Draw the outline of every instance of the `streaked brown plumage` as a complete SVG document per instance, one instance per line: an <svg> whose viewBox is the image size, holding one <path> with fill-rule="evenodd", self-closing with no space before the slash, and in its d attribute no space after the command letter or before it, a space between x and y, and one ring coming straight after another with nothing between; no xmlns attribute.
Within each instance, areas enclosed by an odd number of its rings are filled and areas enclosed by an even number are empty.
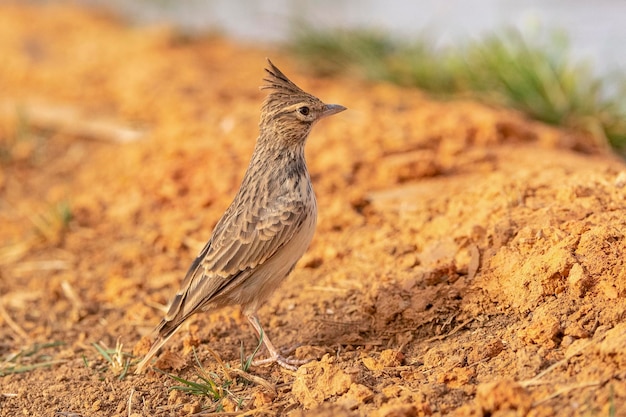
<svg viewBox="0 0 626 417"><path fill-rule="evenodd" d="M237 195L216 226L209 240L191 266L165 317L155 330L158 334L149 352L137 367L136 373L141 373L150 359L167 341L189 317L198 312L233 304L239 304L259 337L262 331L256 313L260 306L290 272L306 250L314 234L317 214L316 202L304 156L304 145L313 125L322 118L345 110L344 106L327 104L300 89L268 60L266 84L261 88L271 90L261 109L260 131L252 157ZM258 363L276 362L286 368L295 369L294 361L282 357L264 332L263 341L269 353L269 358Z"/></svg>

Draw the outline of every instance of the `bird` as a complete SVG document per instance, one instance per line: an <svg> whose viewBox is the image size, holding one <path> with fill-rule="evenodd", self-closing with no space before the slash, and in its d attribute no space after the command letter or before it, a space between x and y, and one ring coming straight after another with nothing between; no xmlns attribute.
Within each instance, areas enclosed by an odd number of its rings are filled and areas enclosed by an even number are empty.
<svg viewBox="0 0 626 417"><path fill-rule="evenodd" d="M141 374L150 360L190 317L201 311L209 311L229 305L238 305L268 352L268 358L254 361L254 365L276 363L286 369L295 370L303 361L282 356L262 328L257 313L259 308L291 272L312 241L317 221L317 204L304 154L305 145L312 128L319 120L346 110L343 105L327 104L298 87L267 58L266 74L261 90L269 90L261 108L259 132L251 158L238 192L214 228L208 241L190 266L164 317L154 330L154 341L149 351L137 366L135 373Z"/></svg>

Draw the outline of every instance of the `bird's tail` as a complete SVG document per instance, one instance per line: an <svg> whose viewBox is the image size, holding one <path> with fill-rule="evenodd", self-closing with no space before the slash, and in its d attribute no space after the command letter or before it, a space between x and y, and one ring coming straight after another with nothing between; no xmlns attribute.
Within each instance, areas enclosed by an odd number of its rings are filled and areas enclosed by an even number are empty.
<svg viewBox="0 0 626 417"><path fill-rule="evenodd" d="M199 309L195 304L188 311L184 307L186 299L188 286L187 282L191 280L190 276L198 270L199 257L191 267L183 284L184 290L178 292L174 298L165 317L155 329L157 336L150 350L138 365L134 374L141 374L149 361L166 342L172 337L185 321Z"/></svg>
<svg viewBox="0 0 626 417"><path fill-rule="evenodd" d="M149 351L141 361L136 368L135 374L139 374L143 373L144 369L148 363L151 359L157 352L176 332L180 327L180 325L174 326L166 326L171 323L165 320L164 319L158 327L157 325L156 331L158 334Z"/></svg>

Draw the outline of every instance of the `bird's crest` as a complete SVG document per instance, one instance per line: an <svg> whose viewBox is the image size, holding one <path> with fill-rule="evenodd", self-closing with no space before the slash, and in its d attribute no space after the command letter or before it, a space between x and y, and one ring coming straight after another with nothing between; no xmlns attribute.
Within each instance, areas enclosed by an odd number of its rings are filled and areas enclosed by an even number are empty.
<svg viewBox="0 0 626 417"><path fill-rule="evenodd" d="M265 84L261 86L261 90L270 90L271 92L266 98L262 106L264 113L271 114L287 106L306 101L322 103L316 97L304 91L290 80L268 59L268 66L265 70L268 75L264 78ZM262 122L264 116L262 114Z"/></svg>
<svg viewBox="0 0 626 417"><path fill-rule="evenodd" d="M268 59L268 68L265 69L268 75L263 80L267 83L260 87L263 90L272 90L272 94L286 94L290 95L297 94L307 94L290 80Z"/></svg>

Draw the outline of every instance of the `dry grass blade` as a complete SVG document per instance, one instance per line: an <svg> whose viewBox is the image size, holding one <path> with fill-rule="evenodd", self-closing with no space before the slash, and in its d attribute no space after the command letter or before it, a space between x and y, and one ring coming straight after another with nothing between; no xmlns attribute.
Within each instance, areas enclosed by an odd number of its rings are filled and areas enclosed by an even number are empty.
<svg viewBox="0 0 626 417"><path fill-rule="evenodd" d="M0 315L7 325L18 337L24 341L28 341L30 339L28 335L10 316L4 307L3 299L0 299Z"/></svg>
<svg viewBox="0 0 626 417"><path fill-rule="evenodd" d="M11 264L17 261L30 251L35 243L33 239L29 239L31 240L26 240L7 246L0 248L0 265L6 265Z"/></svg>
<svg viewBox="0 0 626 417"><path fill-rule="evenodd" d="M449 332L445 334L432 337L426 340L425 342L439 341L453 335L470 323L476 319L474 318L469 318L463 322L458 325Z"/></svg>
<svg viewBox="0 0 626 417"><path fill-rule="evenodd" d="M22 262L16 265L13 269L15 272L19 272L21 273L25 272L42 271L54 271L67 270L71 267L68 262L61 260L56 260L49 260L26 262Z"/></svg>
<svg viewBox="0 0 626 417"><path fill-rule="evenodd" d="M535 407L551 400L575 390L593 387L595 387L603 384L607 381L593 381L589 382L571 385L561 388L552 394L544 398L533 403L533 407Z"/></svg>
<svg viewBox="0 0 626 417"><path fill-rule="evenodd" d="M0 103L0 113L7 114L14 114L16 108L21 109L26 115L31 126L36 129L57 132L63 132L73 136L90 139L121 143L133 142L142 139L145 135L144 131L117 122L100 118L87 117L77 108L56 103L52 104L32 101L19 104L5 100Z"/></svg>
<svg viewBox="0 0 626 417"><path fill-rule="evenodd" d="M132 413L132 399L135 392L135 388L133 387L131 390L127 403L127 413L128 417L130 417Z"/></svg>
<svg viewBox="0 0 626 417"><path fill-rule="evenodd" d="M239 377L255 384L263 387L274 394L277 394L277 390L275 385L264 379L258 376L249 373L243 370L235 368L230 369L230 371Z"/></svg>
<svg viewBox="0 0 626 417"><path fill-rule="evenodd" d="M570 353L562 359L554 363L531 379L523 381L520 381L520 385L524 387L552 383L554 382L544 381L542 379L543 377L557 368L565 364L573 357L579 355L583 351L590 347L599 343L605 338L606 334L607 333L603 333L597 340L590 340Z"/></svg>
<svg viewBox="0 0 626 417"><path fill-rule="evenodd" d="M71 301L75 309L80 310L84 308L84 303L80 299L69 282L66 280L62 280L61 287L65 296Z"/></svg>

